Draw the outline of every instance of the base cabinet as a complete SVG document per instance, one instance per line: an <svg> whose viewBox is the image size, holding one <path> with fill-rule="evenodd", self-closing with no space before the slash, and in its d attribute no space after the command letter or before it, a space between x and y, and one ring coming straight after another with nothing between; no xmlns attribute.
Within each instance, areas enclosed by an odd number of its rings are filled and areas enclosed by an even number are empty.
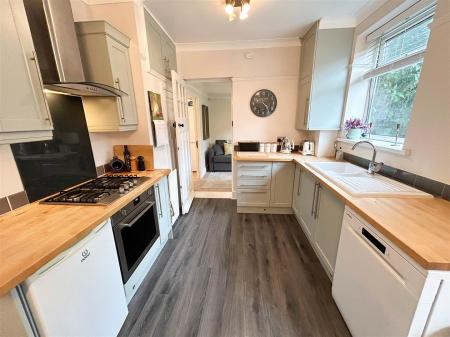
<svg viewBox="0 0 450 337"><path fill-rule="evenodd" d="M315 213L316 215L316 224L313 236L316 251L321 261L330 277L333 275L336 259L345 206L345 205L341 200L337 198L333 192L319 184L317 188L317 204Z"/></svg>
<svg viewBox="0 0 450 337"><path fill-rule="evenodd" d="M238 162L236 166L237 168L237 178L236 182L237 190L237 200L238 212L287 213L292 214L292 193L293 189L295 168L293 162Z"/></svg>
<svg viewBox="0 0 450 337"><path fill-rule="evenodd" d="M271 188L270 201L270 207L291 207L292 203L292 195L294 175L295 170L293 162L284 163L286 162L274 162L272 165Z"/></svg>
<svg viewBox="0 0 450 337"><path fill-rule="evenodd" d="M293 199L292 207L306 235L310 241L316 253L329 276L333 275L337 252L345 205L341 200L337 198L333 192L326 188L310 173L305 170L301 165L297 164L295 172Z"/></svg>
<svg viewBox="0 0 450 337"><path fill-rule="evenodd" d="M160 235L161 243L165 243L171 236L171 210L169 192L168 181L169 180L165 177L155 184L156 207L158 214L158 220Z"/></svg>

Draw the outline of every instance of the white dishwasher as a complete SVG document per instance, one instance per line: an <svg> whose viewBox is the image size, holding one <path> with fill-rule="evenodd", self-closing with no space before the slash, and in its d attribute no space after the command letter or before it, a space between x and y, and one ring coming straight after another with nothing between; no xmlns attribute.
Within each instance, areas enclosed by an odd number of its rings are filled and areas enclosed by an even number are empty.
<svg viewBox="0 0 450 337"><path fill-rule="evenodd" d="M393 336L397 337L409 335L419 299L426 277L382 238L372 227L357 218L350 210L346 208L340 239L333 281L332 290L333 297L352 335L358 337Z"/></svg>
<svg viewBox="0 0 450 337"><path fill-rule="evenodd" d="M25 281L23 287L24 294L40 336L116 336L120 329L126 317L128 312L116 249L110 219L96 228L84 238L69 249L58 256Z"/></svg>

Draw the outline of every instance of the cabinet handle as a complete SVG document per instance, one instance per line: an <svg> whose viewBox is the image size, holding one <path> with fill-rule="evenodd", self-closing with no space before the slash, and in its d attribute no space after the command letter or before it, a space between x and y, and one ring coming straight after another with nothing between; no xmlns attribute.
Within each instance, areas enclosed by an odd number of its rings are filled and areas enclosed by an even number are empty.
<svg viewBox="0 0 450 337"><path fill-rule="evenodd" d="M42 77L41 76L39 64L36 53L33 49L31 58L29 59L34 63L39 81L39 84L41 88L44 101L46 101L46 98L43 90L44 90ZM48 109L46 109L46 111L44 119L50 123L51 123L51 120Z"/></svg>
<svg viewBox="0 0 450 337"><path fill-rule="evenodd" d="M305 102L305 106L304 119L304 126L306 127L308 126L309 114L309 106L310 98L307 98Z"/></svg>
<svg viewBox="0 0 450 337"><path fill-rule="evenodd" d="M259 194L263 193L267 193L267 191L240 191L240 193L248 193L246 194L250 193Z"/></svg>
<svg viewBox="0 0 450 337"><path fill-rule="evenodd" d="M319 183L315 182L314 188L314 192L313 197L311 211L311 216L314 216L315 207L316 197L317 184Z"/></svg>
<svg viewBox="0 0 450 337"><path fill-rule="evenodd" d="M249 178L253 178L257 179L262 178L266 178L269 176L265 175L248 175L244 174L239 176L242 178L243 177Z"/></svg>
<svg viewBox="0 0 450 337"><path fill-rule="evenodd" d="M247 165L243 165L238 167L242 169L244 168L257 169L257 168L262 169L267 167L267 165L258 165L260 166L254 165L255 166Z"/></svg>
<svg viewBox="0 0 450 337"><path fill-rule="evenodd" d="M162 210L161 199L159 186L156 185L155 187L157 194L157 199L159 203L158 212L159 217L163 218L162 217Z"/></svg>
<svg viewBox="0 0 450 337"><path fill-rule="evenodd" d="M317 183L317 187L316 202L315 210L314 214L314 218L317 219L318 217L319 208L320 204L320 200L319 195L320 197L320 191L321 187L320 183Z"/></svg>
<svg viewBox="0 0 450 337"><path fill-rule="evenodd" d="M117 97L120 111L120 116L123 121L125 121L125 115L123 110L122 99L121 97ZM116 79L114 82L117 89L121 90L120 85L120 80L121 79L117 78Z"/></svg>

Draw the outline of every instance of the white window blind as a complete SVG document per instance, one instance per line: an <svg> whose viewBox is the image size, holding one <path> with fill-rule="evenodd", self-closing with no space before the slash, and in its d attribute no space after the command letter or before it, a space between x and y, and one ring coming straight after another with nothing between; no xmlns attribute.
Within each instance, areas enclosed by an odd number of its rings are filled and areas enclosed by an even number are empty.
<svg viewBox="0 0 450 337"><path fill-rule="evenodd" d="M369 69L363 76L364 80L379 76L388 72L403 68L421 61L423 59L429 36L429 25L432 21L435 8L434 4L427 7L412 17L408 18L396 26L381 34L378 38L368 41L368 47L363 58Z"/></svg>

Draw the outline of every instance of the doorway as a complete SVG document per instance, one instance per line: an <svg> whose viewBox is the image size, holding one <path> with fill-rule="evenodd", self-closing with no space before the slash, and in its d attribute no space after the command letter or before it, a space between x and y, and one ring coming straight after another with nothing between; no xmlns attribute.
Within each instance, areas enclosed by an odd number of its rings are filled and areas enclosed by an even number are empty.
<svg viewBox="0 0 450 337"><path fill-rule="evenodd" d="M231 102L232 82L228 77L223 79L193 80L187 81L197 94L196 99L191 97L192 105L190 109L190 125L195 125L196 133L192 132L191 147L193 155L192 169L195 198L232 198L232 158L233 154L232 129L232 106Z"/></svg>

